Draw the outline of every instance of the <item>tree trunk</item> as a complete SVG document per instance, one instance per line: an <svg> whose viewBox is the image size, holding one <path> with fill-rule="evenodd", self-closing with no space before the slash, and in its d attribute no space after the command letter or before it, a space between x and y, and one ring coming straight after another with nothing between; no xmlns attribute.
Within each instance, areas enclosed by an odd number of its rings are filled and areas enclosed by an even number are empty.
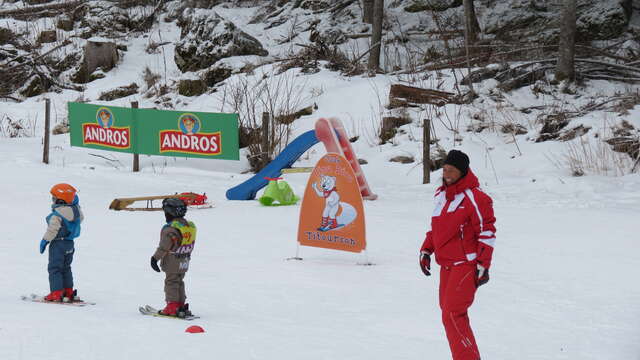
<svg viewBox="0 0 640 360"><path fill-rule="evenodd" d="M423 184L430 184L430 175L431 169L430 162L431 164L430 149L430 141L431 143L430 130L431 123L430 119L425 119L423 123Z"/></svg>
<svg viewBox="0 0 640 360"><path fill-rule="evenodd" d="M390 86L389 97L389 108L406 107L416 106L416 104L432 104L438 106L443 106L449 103L452 103L455 96L455 94L453 93L430 89L414 87L401 84L393 84Z"/></svg>
<svg viewBox="0 0 640 360"><path fill-rule="evenodd" d="M369 57L368 65L369 73L373 75L377 72L380 67L381 40L382 36L382 27L384 8L384 0L374 0L373 22L372 26L371 47L371 51Z"/></svg>
<svg viewBox="0 0 640 360"><path fill-rule="evenodd" d="M575 80L575 67L574 63L575 53L576 16L576 0L564 0L564 7L562 11L560 23L559 48L559 56L555 74L556 80L560 81L567 80L571 81Z"/></svg>
<svg viewBox="0 0 640 360"><path fill-rule="evenodd" d="M463 0L465 21L465 29L467 36L467 45L474 45L478 40L478 35L481 31L476 15L473 0Z"/></svg>
<svg viewBox="0 0 640 360"><path fill-rule="evenodd" d="M373 24L374 0L362 0L363 16L363 22L369 24Z"/></svg>

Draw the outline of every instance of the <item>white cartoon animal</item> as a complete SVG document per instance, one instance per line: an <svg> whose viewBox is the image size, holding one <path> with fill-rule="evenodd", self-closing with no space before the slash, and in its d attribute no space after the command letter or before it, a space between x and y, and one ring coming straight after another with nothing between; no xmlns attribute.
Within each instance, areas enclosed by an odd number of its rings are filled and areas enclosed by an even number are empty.
<svg viewBox="0 0 640 360"><path fill-rule="evenodd" d="M325 198L325 206L322 213L322 220L321 225L317 230L325 231L337 228L339 226L349 225L355 218L357 213L353 206L344 202L340 202L340 196L336 188L336 176L320 175L320 184L315 183L311 184L313 189L319 197ZM338 216L336 216L341 207L342 207L342 213Z"/></svg>

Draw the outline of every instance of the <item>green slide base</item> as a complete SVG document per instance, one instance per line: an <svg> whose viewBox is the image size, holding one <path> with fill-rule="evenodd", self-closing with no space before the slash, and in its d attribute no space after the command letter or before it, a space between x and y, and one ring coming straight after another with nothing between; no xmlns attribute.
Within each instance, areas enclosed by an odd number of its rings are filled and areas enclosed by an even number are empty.
<svg viewBox="0 0 640 360"><path fill-rule="evenodd" d="M259 199L260 203L265 206L280 206L295 205L299 201L299 197L294 194L293 191L287 182L282 180L271 180L267 186L263 194Z"/></svg>

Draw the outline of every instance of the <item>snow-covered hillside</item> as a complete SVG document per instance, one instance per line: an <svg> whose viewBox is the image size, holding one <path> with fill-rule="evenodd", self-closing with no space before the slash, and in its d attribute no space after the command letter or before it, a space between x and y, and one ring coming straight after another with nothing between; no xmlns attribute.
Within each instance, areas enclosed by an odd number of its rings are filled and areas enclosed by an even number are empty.
<svg viewBox="0 0 640 360"><path fill-rule="evenodd" d="M417 267L417 254L433 207L431 197L436 185L421 185L419 168L384 161L394 152L415 151L416 145L406 139L397 146L377 147L358 141L357 153L370 161L363 168L380 199L365 204L368 248L366 256L375 266L358 266L364 255L302 247L303 262L284 260L296 254L296 232L299 206L267 208L254 201L226 201L224 191L249 176L238 174L242 167L231 163L208 163L169 159L145 159L142 173L132 174L127 167L130 157L115 155L122 167L89 154L97 151L69 147L67 137L54 137L51 166L40 164L40 139L1 139L0 146L1 183L6 193L3 210L5 228L0 257L5 269L2 279L0 357L7 359L199 358L209 356L233 359L329 359L399 359L448 358L449 352L441 324L437 300L438 277L425 278ZM545 155L551 148L522 141L522 156L513 158L513 145L505 145L499 135L465 139L459 148L467 151L485 190L494 197L498 232L491 282L479 290L471 317L483 358L498 359L636 359L640 350L637 343L640 291L634 286L640 261L636 255L635 223L640 205L639 176L612 177L571 177L547 163ZM148 259L155 248L163 219L161 214L112 212L106 208L114 197L159 194L178 191L206 192L216 205L215 209L192 211L188 215L199 227L199 238L187 278L187 292L193 311L203 317L195 322L208 332L200 335L185 334L186 322L143 317L136 312L139 304L163 305L162 278L148 267ZM48 187L63 180L78 187L86 218L73 265L77 287L83 297L99 302L95 307L79 308L21 302L19 294L47 292L46 256L37 251L50 201ZM304 190L307 174L291 174L286 177L299 195ZM300 165L312 165L325 151L317 145ZM326 91L343 91L343 98L353 91L342 84ZM485 147L494 147L488 158Z"/></svg>
<svg viewBox="0 0 640 360"><path fill-rule="evenodd" d="M432 119L433 136L443 150L465 150L484 190L493 198L497 222L497 240L489 283L479 289L469 315L483 359L640 360L640 289L636 286L639 269L637 221L640 210L640 175L630 172L634 159L599 142L625 120L635 137L640 126L640 110L632 105L622 112L600 107L584 114L577 110L617 94L637 94L637 86L595 80L565 93L554 87L528 87L505 94L497 90L495 79L475 84L480 97L472 104L406 110L413 122L400 128L396 136L381 146L378 136L382 117L397 114L386 109L390 84L410 82L409 75L343 76L319 66L319 71L309 74L296 67L281 73L277 63L257 67L250 74L234 74L214 91L190 98L176 93L144 95L148 90L112 101L97 101L102 92L135 82L144 87L144 68L161 75L160 82L174 86L178 80L197 77L196 72L182 73L173 60L181 28L172 20L157 22L147 36L129 36L117 40L128 47L117 67L88 84L83 92L68 90L31 97L22 102L0 102L0 118L23 119L32 137L0 138L0 184L4 190L2 209L3 238L0 242L0 289L0 359L201 359L205 357L225 359L450 359L438 304L438 265L429 279L418 268L418 253L433 210L432 195L441 182L441 169L431 173L432 183L422 185L422 125L425 118ZM66 120L66 103L81 98L96 104L127 106L138 100L142 109L151 107L210 112L230 111L224 89L244 80L252 85L264 78L274 82L284 78L297 89L300 106L317 104L317 111L293 122L291 139L311 129L317 117L341 117L350 135L360 137L353 144L369 183L380 199L366 202L367 254L355 254L305 247L299 248L303 261L285 260L297 254L296 235L300 206L263 207L256 201L228 201L225 191L250 177L246 149L241 150L241 161L230 161L141 156L141 173L131 173L132 155L69 146L69 135L52 136L50 165L41 164L44 98L50 98L56 124ZM140 316L136 308L143 304L163 306L163 277L148 266L165 220L159 212L112 212L107 206L116 197L156 195L188 191L204 193L216 204L214 209L190 211L186 216L198 225L198 239L186 279L188 302L201 319L192 322L207 330L203 335L183 332L192 323ZM76 185L86 218L72 267L80 296L98 304L84 308L20 302L20 294L48 293L47 256L37 253L50 209L49 187L61 181ZM251 24L259 8L220 5L214 10L260 41L273 57L285 55L292 44L277 44L288 33L264 32L264 24ZM542 126L536 119L546 114L539 106L577 111L568 128L581 125L592 129L568 142L535 142ZM451 91L466 72L424 72L412 79L414 85ZM313 166L326 152L320 143L304 154L295 166ZM222 60L233 70L265 61L253 55ZM297 194L302 196L309 174L284 175ZM500 130L508 124L525 129L524 135ZM414 163L389 162L395 156L414 157ZM164 43L159 51L148 53L149 43ZM586 176L572 176L577 163ZM489 126L477 133L479 119ZM357 265L368 260L375 266Z"/></svg>

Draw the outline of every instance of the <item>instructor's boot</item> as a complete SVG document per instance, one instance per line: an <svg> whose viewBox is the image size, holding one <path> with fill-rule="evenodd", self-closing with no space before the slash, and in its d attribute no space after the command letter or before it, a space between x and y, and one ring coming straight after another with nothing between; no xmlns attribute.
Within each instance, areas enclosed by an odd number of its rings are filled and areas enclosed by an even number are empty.
<svg viewBox="0 0 640 360"><path fill-rule="evenodd" d="M62 301L63 294L63 290L55 290L57 291L52 291L51 293L44 297L44 300L49 301Z"/></svg>
<svg viewBox="0 0 640 360"><path fill-rule="evenodd" d="M159 311L159 314L163 315L176 316L177 314L178 309L180 308L182 304L178 302L167 302L167 303L166 307L162 310Z"/></svg>

